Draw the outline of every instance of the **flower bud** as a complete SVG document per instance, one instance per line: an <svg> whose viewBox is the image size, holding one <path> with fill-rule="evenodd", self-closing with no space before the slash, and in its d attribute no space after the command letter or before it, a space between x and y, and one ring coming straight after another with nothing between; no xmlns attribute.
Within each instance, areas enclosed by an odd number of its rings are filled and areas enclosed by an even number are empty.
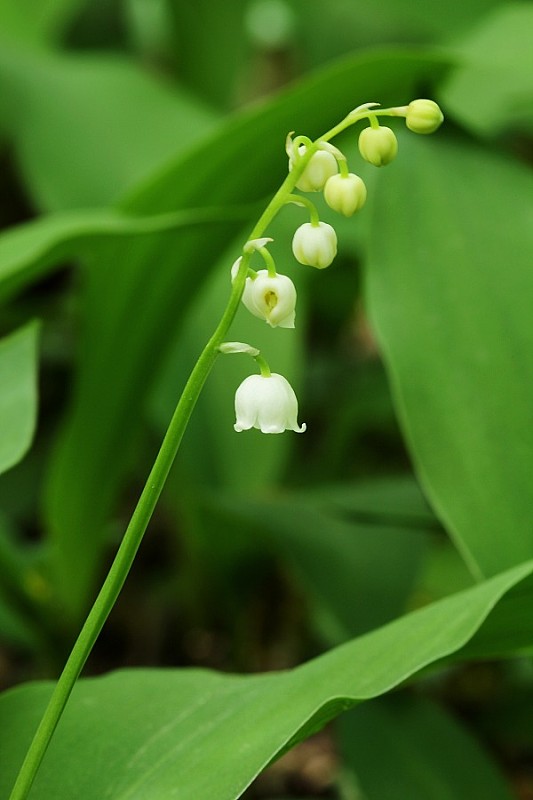
<svg viewBox="0 0 533 800"><path fill-rule="evenodd" d="M297 188L305 192L313 192L322 191L328 178L337 173L338 169L336 160L332 153L322 150L318 150L311 158L296 184ZM298 149L300 156L304 155L306 151L305 145L301 145ZM291 157L289 160L289 171L292 171L294 165Z"/></svg>
<svg viewBox="0 0 533 800"><path fill-rule="evenodd" d="M362 130L359 137L359 149L362 156L365 160L378 167L386 165L394 159L397 153L398 145L396 137L393 131L389 128L385 126L380 126L376 128L367 127Z"/></svg>
<svg viewBox="0 0 533 800"><path fill-rule="evenodd" d="M271 327L294 328L296 293L295 287L291 279L286 276L278 274L270 277L267 270L259 270L254 278L247 277L242 299L243 303L251 313L267 322Z"/></svg>
<svg viewBox="0 0 533 800"><path fill-rule="evenodd" d="M235 406L236 420L234 428L237 432L250 429L254 427L265 433L281 433L288 429L300 433L306 430L306 424L298 426L297 420L298 410L298 404L296 396L288 381L281 375L273 373L269 376L259 375L252 375L245 379L237 389L235 397Z"/></svg>
<svg viewBox="0 0 533 800"><path fill-rule="evenodd" d="M441 110L438 105L434 101L427 99L419 99L411 102L407 108L406 121L407 127L413 132L421 134L430 134L437 130L444 118Z"/></svg>
<svg viewBox="0 0 533 800"><path fill-rule="evenodd" d="M353 173L346 175L338 174L329 178L324 189L324 197L329 207L347 217L351 216L357 211L362 208L366 201L367 193L366 187L362 179Z"/></svg>
<svg viewBox="0 0 533 800"><path fill-rule="evenodd" d="M292 248L295 258L302 264L312 266L321 269L328 267L334 259L337 251L337 239L335 231L332 226L324 222L319 222L317 226L307 222L303 224L295 231L292 243Z"/></svg>

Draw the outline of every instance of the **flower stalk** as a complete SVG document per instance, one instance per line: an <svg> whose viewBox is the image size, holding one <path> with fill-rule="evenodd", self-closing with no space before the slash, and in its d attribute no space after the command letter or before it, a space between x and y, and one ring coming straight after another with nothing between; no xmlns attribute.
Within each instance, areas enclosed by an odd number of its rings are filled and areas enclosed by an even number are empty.
<svg viewBox="0 0 533 800"><path fill-rule="evenodd" d="M265 230L287 202L297 202L310 210L311 222L300 227L295 247L301 261L322 268L332 262L337 240L332 227L319 221L315 207L308 200L292 195L315 155L321 151L317 160L319 177L309 180L310 172L302 184L314 191L336 173L338 163L343 182L348 180L349 173L343 155L327 143L347 128L363 119L373 121L379 116L408 116L413 131L426 133L436 129L443 119L437 107L429 101L414 101L415 105L384 109L376 108L377 104L369 103L354 109L338 124L314 141L302 136L287 140L290 163L290 171L254 226L232 271L232 286L226 307L213 333L200 355L183 390L154 463L108 574L88 615L54 690L25 758L10 796L10 800L25 800L75 684L126 580L170 471L191 415L207 378L220 352L246 352L256 359L261 373L245 380L241 386L238 431L256 426L265 432L278 433L288 429L303 433L305 426L297 423L297 401L291 386L284 377L271 372L267 363L256 349L238 342L223 344L242 298L248 280L259 279L250 266L251 257L258 249L265 262L269 280L280 279L265 245L272 240L264 236ZM286 284L279 283L265 301L269 308L272 300L291 296ZM339 191L336 187L333 202L345 213L356 204L354 198L337 197ZM293 309L289 309L284 321L290 324ZM353 181L342 184L343 192Z"/></svg>

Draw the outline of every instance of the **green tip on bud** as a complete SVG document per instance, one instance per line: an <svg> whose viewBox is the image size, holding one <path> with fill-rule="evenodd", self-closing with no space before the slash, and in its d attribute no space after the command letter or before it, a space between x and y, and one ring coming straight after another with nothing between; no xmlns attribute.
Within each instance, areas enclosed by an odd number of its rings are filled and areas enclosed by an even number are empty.
<svg viewBox="0 0 533 800"><path fill-rule="evenodd" d="M406 119L406 125L412 131L419 134L430 134L436 131L443 121L444 118L441 110L437 103L428 99L418 99L411 102L407 108Z"/></svg>
<svg viewBox="0 0 533 800"><path fill-rule="evenodd" d="M390 128L383 126L369 127L363 129L360 134L358 143L360 152L363 158L370 163L379 167L389 164L396 156L398 149L398 143L395 134Z"/></svg>

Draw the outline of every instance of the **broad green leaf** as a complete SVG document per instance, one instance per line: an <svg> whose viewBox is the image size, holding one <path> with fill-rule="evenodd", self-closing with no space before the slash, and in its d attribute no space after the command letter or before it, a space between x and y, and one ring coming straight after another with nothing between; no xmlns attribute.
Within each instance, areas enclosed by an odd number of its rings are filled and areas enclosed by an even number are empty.
<svg viewBox="0 0 533 800"><path fill-rule="evenodd" d="M31 323L0 341L0 473L5 471L21 460L30 446L36 425L37 397L36 375L37 371L37 349L38 327L35 323Z"/></svg>
<svg viewBox="0 0 533 800"><path fill-rule="evenodd" d="M123 57L96 55L59 55L48 53L31 53L3 44L0 48L0 117L4 128L14 140L16 153L30 193L38 205L47 210L100 206L114 202L123 192L151 174L172 156L187 147L214 125L215 117L199 101L153 77Z"/></svg>
<svg viewBox="0 0 533 800"><path fill-rule="evenodd" d="M530 3L509 3L499 8L470 33L450 48L450 52L458 56L460 64L439 89L439 95L445 107L463 124L477 133L487 136L494 136L509 128L524 127L531 132L533 128L533 49L531 45L531 32L533 28L533 8Z"/></svg>
<svg viewBox="0 0 533 800"><path fill-rule="evenodd" d="M355 772L358 784L367 800L456 800L463 797L472 800L510 800L513 796L502 775L488 755L468 730L443 709L423 696L402 694L373 701L360 706L340 719L340 747L344 757L343 762Z"/></svg>
<svg viewBox="0 0 533 800"><path fill-rule="evenodd" d="M530 610L533 597L533 562L529 562L474 587L402 618L374 632L349 642L302 666L286 672L249 676L224 675L202 670L133 670L81 681L76 687L35 783L31 800L70 800L74 794L88 800L157 800L174 796L184 800L235 800L266 765L289 747L323 726L326 722L359 701L379 696L429 665L460 651L486 623L491 610L506 593L518 592ZM51 689L50 684L35 683L11 691L0 697L0 746L5 766L0 777L0 792L6 796Z"/></svg>
<svg viewBox="0 0 533 800"><path fill-rule="evenodd" d="M66 211L46 216L10 229L0 234L0 298L3 300L67 260L80 258L107 241L118 239L127 240L127 245L139 237L172 231L181 231L198 226L222 226L245 219L249 213L247 209L226 207L182 211L145 217L128 215L113 209Z"/></svg>
<svg viewBox="0 0 533 800"><path fill-rule="evenodd" d="M489 575L533 556L533 528L530 521L533 504L533 332L529 299L533 294L531 255L533 251L533 176L523 167L463 142L448 142L438 134L432 139L402 139L399 156L375 191L367 280L370 311L390 376L401 422L425 493L475 574Z"/></svg>
<svg viewBox="0 0 533 800"><path fill-rule="evenodd" d="M95 249L86 276L82 345L73 406L51 469L47 501L47 520L56 547L58 580L68 607L75 614L86 602L105 541L103 523L108 520L129 455L128 451L138 429L141 410L167 349L177 336L193 297L213 264L237 233L237 226L229 224L207 237L202 231L147 236L139 246L118 242ZM364 98L379 96L383 102L411 96L421 76L441 75L444 66L438 58L418 52L370 53L340 62L265 105L236 116L204 143L172 164L128 199L127 208L137 214L157 214L184 208L254 202L277 188L287 169L284 143L287 131L295 128L318 134ZM250 206L250 220L256 214Z"/></svg>
<svg viewBox="0 0 533 800"><path fill-rule="evenodd" d="M18 41L40 45L49 39L55 39L61 32L85 0L0 0L0 29L3 35L8 35Z"/></svg>

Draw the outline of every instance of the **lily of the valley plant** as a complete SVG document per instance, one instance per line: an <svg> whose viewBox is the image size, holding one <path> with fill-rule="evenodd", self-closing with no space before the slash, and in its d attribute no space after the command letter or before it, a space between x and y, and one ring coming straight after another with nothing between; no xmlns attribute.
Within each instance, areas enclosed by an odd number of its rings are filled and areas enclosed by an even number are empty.
<svg viewBox="0 0 533 800"><path fill-rule="evenodd" d="M214 332L197 360L177 405L159 452L110 570L69 657L28 751L11 794L11 800L22 800L27 797L40 764L75 683L110 612L126 579L167 477L196 402L212 367L220 353L244 353L254 357L261 373L248 376L238 388L235 396L236 432L256 428L264 433L303 432L307 426L298 423L298 405L296 395L287 379L271 371L263 355L249 344L224 341L241 301L251 313L273 327L295 328L297 292L292 279L278 273L268 246L272 239L265 234L272 221L285 205L295 203L309 216L295 231L291 249L300 264L322 269L331 266L337 251L337 238L333 225L320 219L316 206L305 194L323 192L327 205L334 211L349 217L364 207L367 191L362 179L349 170L346 157L330 142L335 136L356 123L367 121L359 136L359 152L365 160L379 167L388 164L397 156L397 139L391 128L380 125L380 117L404 117L409 130L422 134L433 133L444 119L439 108L432 100L418 99L405 106L382 109L375 103L367 103L354 109L340 122L314 141L303 135L288 136L286 146L289 162L287 176L256 223L231 270L232 287L227 305ZM259 270L251 264L253 260L261 261Z"/></svg>

